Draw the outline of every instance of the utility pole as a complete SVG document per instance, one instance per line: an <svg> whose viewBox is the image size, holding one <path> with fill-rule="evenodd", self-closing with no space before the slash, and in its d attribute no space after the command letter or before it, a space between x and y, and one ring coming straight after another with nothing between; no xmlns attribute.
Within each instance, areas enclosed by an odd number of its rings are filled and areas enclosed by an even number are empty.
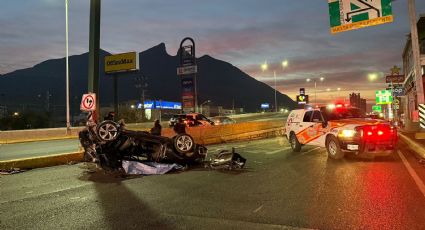
<svg viewBox="0 0 425 230"><path fill-rule="evenodd" d="M144 104L146 99L145 94L146 89L148 85L147 81L147 77L143 75L139 75L141 76L137 76L134 78L135 84L135 89L136 87L139 91L140 98L142 107L142 122L145 118L145 111ZM157 100L154 100L154 104L156 101Z"/></svg>
<svg viewBox="0 0 425 230"><path fill-rule="evenodd" d="M89 37L89 60L88 83L88 92L95 93L97 98L96 103L96 111L93 115L94 121L98 121L100 109L99 104L100 99L99 90L99 64L100 42L100 24L101 4L101 0L90 0L90 14Z"/></svg>
<svg viewBox="0 0 425 230"><path fill-rule="evenodd" d="M419 41L418 37L417 28L417 22L415 5L415 1L413 0L408 0L408 6L410 19L411 35L412 52L414 69L415 75L415 81L417 97L417 103L420 104L424 104L424 93L422 77L420 59Z"/></svg>
<svg viewBox="0 0 425 230"><path fill-rule="evenodd" d="M46 111L49 112L50 112L50 99L51 95L48 89L46 92Z"/></svg>

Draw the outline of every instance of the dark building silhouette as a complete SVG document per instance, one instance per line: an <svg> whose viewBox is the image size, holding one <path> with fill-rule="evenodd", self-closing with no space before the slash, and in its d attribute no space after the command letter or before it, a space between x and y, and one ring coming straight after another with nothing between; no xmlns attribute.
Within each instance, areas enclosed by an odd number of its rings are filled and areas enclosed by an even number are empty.
<svg viewBox="0 0 425 230"><path fill-rule="evenodd" d="M354 107L358 108L366 112L366 99L364 99L360 97L360 93L354 93L354 92L349 95L350 100L350 104L353 108Z"/></svg>

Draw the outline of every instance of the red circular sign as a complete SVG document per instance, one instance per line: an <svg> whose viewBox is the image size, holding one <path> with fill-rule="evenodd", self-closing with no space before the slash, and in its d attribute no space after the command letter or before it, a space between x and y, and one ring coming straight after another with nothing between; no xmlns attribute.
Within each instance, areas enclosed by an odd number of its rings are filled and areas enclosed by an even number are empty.
<svg viewBox="0 0 425 230"><path fill-rule="evenodd" d="M86 95L83 100L83 103L82 104L85 109L89 110L93 108L95 104L95 101L92 95Z"/></svg>

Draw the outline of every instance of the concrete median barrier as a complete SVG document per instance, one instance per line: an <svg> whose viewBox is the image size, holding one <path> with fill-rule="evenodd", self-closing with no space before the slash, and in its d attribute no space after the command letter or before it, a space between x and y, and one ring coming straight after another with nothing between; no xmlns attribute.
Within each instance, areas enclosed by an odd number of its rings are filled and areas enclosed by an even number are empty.
<svg viewBox="0 0 425 230"><path fill-rule="evenodd" d="M405 135L401 133L399 133L399 137L408 145L410 149L416 153L422 162L424 162L425 160L425 150L423 146Z"/></svg>
<svg viewBox="0 0 425 230"><path fill-rule="evenodd" d="M269 121L262 121L260 122L250 122L227 125L194 127L189 127L185 130L194 138L196 143L204 145L240 141L251 140L274 137L279 136L283 136L285 131L283 122ZM83 151L78 152L31 158L4 161L0 161L0 169L7 169L18 168L23 169L44 167L70 163L71 162L79 162L83 160ZM171 137L175 136L175 132L170 128L165 128L161 131L163 136ZM78 132L82 127L75 129L71 135L67 138L77 138ZM53 134L57 134L58 130L50 130ZM15 141L19 141L21 137L15 139ZM52 135L48 138L53 138L56 136ZM8 143L13 143L11 138ZM50 134L43 133L44 135L49 136ZM34 133L29 132L28 134L34 135ZM43 135L40 132L39 135Z"/></svg>
<svg viewBox="0 0 425 230"><path fill-rule="evenodd" d="M23 169L29 169L45 167L67 164L74 162L81 162L83 159L83 151L61 154L45 156L29 158L17 159L14 160L0 161L0 170L7 170L16 168Z"/></svg>
<svg viewBox="0 0 425 230"><path fill-rule="evenodd" d="M0 144L8 144L29 142L64 139L77 138L78 136L78 132L84 127L73 127L68 135L66 132L66 128L39 129L26 130L6 131L0 131Z"/></svg>
<svg viewBox="0 0 425 230"><path fill-rule="evenodd" d="M38 129L21 130L7 131L0 131L0 144L9 144L29 142L44 141L54 140L73 139L77 139L79 131L80 131L85 127L72 127L71 131L68 135L65 128L60 128ZM146 128L152 124L144 123L135 123L133 124L128 124L127 127L128 129L137 130L149 130Z"/></svg>

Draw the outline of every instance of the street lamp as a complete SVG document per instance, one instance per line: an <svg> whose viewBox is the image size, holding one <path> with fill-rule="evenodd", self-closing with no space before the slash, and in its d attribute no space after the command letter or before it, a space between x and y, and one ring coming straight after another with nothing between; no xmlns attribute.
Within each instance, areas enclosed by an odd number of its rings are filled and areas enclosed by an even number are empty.
<svg viewBox="0 0 425 230"><path fill-rule="evenodd" d="M378 74L376 73L371 73L367 75L369 76L368 77L369 81L373 81L377 80L378 76Z"/></svg>
<svg viewBox="0 0 425 230"><path fill-rule="evenodd" d="M274 93L275 99L275 112L279 111L278 110L277 105L277 85L276 72L277 71L273 70L274 80L274 87L275 95ZM268 68L268 66L267 61L261 65L261 68L263 72L267 70ZM285 60L281 62L282 69L288 66L288 62L289 61Z"/></svg>
<svg viewBox="0 0 425 230"><path fill-rule="evenodd" d="M262 71L266 71L268 68L268 66L267 61L261 65L261 67Z"/></svg>
<svg viewBox="0 0 425 230"><path fill-rule="evenodd" d="M70 134L71 129L70 128L70 113L69 94L69 62L68 43L68 0L65 0L66 27L66 128L67 126L66 133L69 134Z"/></svg>
<svg viewBox="0 0 425 230"><path fill-rule="evenodd" d="M203 112L202 106L204 106L202 105L212 102L210 100L206 100L208 101L204 101L204 102L200 104L200 109L202 115Z"/></svg>
<svg viewBox="0 0 425 230"><path fill-rule="evenodd" d="M314 87L315 101L315 105L317 105L317 79L312 79L315 80L314 81ZM321 82L322 82L326 79L324 77L320 77L319 80ZM307 77L306 82L311 82L309 81L313 80L309 78L308 79Z"/></svg>

